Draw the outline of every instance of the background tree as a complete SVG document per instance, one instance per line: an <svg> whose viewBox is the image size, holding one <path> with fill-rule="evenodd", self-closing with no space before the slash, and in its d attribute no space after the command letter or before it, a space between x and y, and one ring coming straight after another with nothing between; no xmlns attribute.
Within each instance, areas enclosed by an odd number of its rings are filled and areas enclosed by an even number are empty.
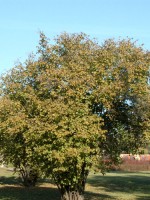
<svg viewBox="0 0 150 200"><path fill-rule="evenodd" d="M20 148L23 146L27 149L27 160L32 167L31 162L43 172L45 176L51 176L59 188L62 200L82 200L87 177L91 169L105 171L108 163L105 162L105 158L109 158L109 164L118 163L122 152L131 152L135 153L140 146L144 143L148 134L149 106L148 102L149 98L149 90L147 82L150 59L149 54L129 40L123 40L116 42L112 40L108 40L101 46L95 41L90 39L86 34L62 34L55 40L55 44L50 45L45 35L41 32L40 43L38 49L39 59L29 59L24 66L19 66L1 79L0 122L2 142L3 146L8 137L8 143L15 135L19 134L19 139L23 138L23 144L19 142ZM7 144L2 153L7 152ZM11 152L16 159L15 151ZM9 105L13 105L11 110ZM18 146L14 144L14 149ZM144 108L147 104L147 110Z"/></svg>

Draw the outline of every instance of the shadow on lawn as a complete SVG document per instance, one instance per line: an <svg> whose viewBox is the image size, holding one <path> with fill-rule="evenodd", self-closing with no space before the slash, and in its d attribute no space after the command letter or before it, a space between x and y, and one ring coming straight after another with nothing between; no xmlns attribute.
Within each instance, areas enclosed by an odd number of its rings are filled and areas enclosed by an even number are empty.
<svg viewBox="0 0 150 200"><path fill-rule="evenodd" d="M92 186L93 187L101 187L105 190L106 194L102 194L90 191L86 191L85 194L85 200L101 200L110 199L115 200L115 198L111 196L111 192L118 192L130 194L135 193L137 192L138 196L135 198L138 200L149 200L150 198L150 185L150 178L147 176L141 173L136 174L132 173L124 173L114 172L105 176L99 175L89 176L88 180L88 184ZM28 188L22 187L20 183L20 179L14 176L9 177L1 176L0 179L0 200L58 200L60 199L60 195L58 189L53 187L50 180L48 179L39 181L39 185L41 187L36 187ZM150 175L150 172L146 174ZM41 184L43 183L47 185L45 185Z"/></svg>
<svg viewBox="0 0 150 200"><path fill-rule="evenodd" d="M40 187L30 188L16 187L10 186L6 186L1 188L0 189L0 200L60 200L60 195L57 189L55 188ZM109 199L107 198L114 200L114 198L112 198L108 195L103 195L90 192L86 192L85 195L85 200L96 200Z"/></svg>
<svg viewBox="0 0 150 200"><path fill-rule="evenodd" d="M19 184L20 183L20 179L18 177L12 176L10 177L0 176L0 185L4 185L9 184L7 185Z"/></svg>
<svg viewBox="0 0 150 200"><path fill-rule="evenodd" d="M115 198L114 198L109 195L102 194L90 192L88 191L86 191L85 194L85 200L106 200L104 199L108 200L107 199L111 200L115 200Z"/></svg>
<svg viewBox="0 0 150 200"><path fill-rule="evenodd" d="M104 176L100 175L92 176L90 176L87 183L95 187L103 187L105 191L109 193L110 192L115 191L113 192L118 192L131 194L135 192L139 193L142 195L137 197L137 200L149 200L150 198L150 172L146 172L147 176L143 175L146 173L138 172L138 174L132 172L130 175L130 172L124 173L126 172L114 172L114 177L113 175L109 176L109 173Z"/></svg>
<svg viewBox="0 0 150 200"><path fill-rule="evenodd" d="M39 187L31 188L27 188L12 186L5 186L0 188L0 200L59 200L60 198L58 190L55 188L49 188L45 187L37 188Z"/></svg>
<svg viewBox="0 0 150 200"><path fill-rule="evenodd" d="M60 200L60 195L57 189L55 188L46 188L48 187L37 188L39 187L31 188L15 187L11 186L7 186L0 188L0 200ZM100 200L109 198L110 199L114 200L115 199L107 195L102 195L90 192L86 192L85 196L85 200Z"/></svg>
<svg viewBox="0 0 150 200"><path fill-rule="evenodd" d="M1 184L0 191L0 200L60 200L60 196L59 192L57 188L54 188L49 185L46 186L48 187L42 186L43 181L44 183L45 184L51 184L52 182L48 179L39 182L39 185L40 187L24 188L26 187L21 186L20 179L16 177L12 176L13 177L7 177L3 176L1 177L0 178L0 186ZM85 194L85 200L97 200L106 199L108 198L114 200L108 195L100 194L92 192L86 191Z"/></svg>
<svg viewBox="0 0 150 200"><path fill-rule="evenodd" d="M139 196L141 197L137 197L136 200L150 200L150 197L149 197Z"/></svg>
<svg viewBox="0 0 150 200"><path fill-rule="evenodd" d="M1 177L0 178L0 186L1 184L0 191L0 200L60 200L60 194L57 188L55 188L51 187L52 182L50 179L40 180L38 185L41 187L38 187L26 188L21 185L20 180L19 178L13 176L11 177L7 177L3 176ZM95 200L108 199L106 198L112 199L110 196L87 191L85 193L85 200ZM48 184L47 187L41 185L43 184L41 183Z"/></svg>
<svg viewBox="0 0 150 200"><path fill-rule="evenodd" d="M59 200L60 198L59 191L55 188L47 186L48 187L43 186L39 187L33 187L29 188L23 187L21 183L20 178L13 176L5 177L7 176L0 176L0 200ZM45 181L46 184L48 184L51 182L49 181ZM42 179L39 183L40 186L43 181L42 182Z"/></svg>

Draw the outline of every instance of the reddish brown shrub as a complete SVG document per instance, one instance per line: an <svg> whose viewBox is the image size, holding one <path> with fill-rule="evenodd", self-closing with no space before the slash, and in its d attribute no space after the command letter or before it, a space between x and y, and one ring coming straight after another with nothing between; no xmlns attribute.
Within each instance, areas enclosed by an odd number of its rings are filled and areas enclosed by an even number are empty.
<svg viewBox="0 0 150 200"><path fill-rule="evenodd" d="M116 169L127 171L150 171L150 156L149 154L141 155L133 155L125 154L121 154L122 162L119 167L116 167Z"/></svg>

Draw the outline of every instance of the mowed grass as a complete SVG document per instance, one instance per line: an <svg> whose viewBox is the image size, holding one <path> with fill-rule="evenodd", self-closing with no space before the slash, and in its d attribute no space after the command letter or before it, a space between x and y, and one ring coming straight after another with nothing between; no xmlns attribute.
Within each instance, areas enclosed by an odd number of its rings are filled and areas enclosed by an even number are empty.
<svg viewBox="0 0 150 200"><path fill-rule="evenodd" d="M87 200L144 200L150 200L150 172L139 172L135 173L131 172L112 172L108 173L104 176L100 174L91 174L89 175L86 187L85 198ZM0 200L59 200L60 198L59 192L54 184L52 184L50 180L47 179L40 182L37 187L31 188L25 188L20 184L20 180L14 175L12 171L8 169L0 168Z"/></svg>
<svg viewBox="0 0 150 200"><path fill-rule="evenodd" d="M108 173L104 176L100 174L98 175L90 175L88 179L88 182L86 188L86 195L87 199L94 200L150 200L150 172L139 172L135 173L131 172L121 172L117 171L119 172L114 172Z"/></svg>

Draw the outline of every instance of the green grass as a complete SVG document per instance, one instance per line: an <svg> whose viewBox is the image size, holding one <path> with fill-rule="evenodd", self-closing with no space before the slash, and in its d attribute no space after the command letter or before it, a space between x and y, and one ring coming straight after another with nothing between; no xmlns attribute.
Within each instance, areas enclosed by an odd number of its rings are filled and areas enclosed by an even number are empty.
<svg viewBox="0 0 150 200"><path fill-rule="evenodd" d="M135 173L131 172L115 172L111 173L107 173L105 176L99 175L90 175L88 179L87 188L86 186L87 195L86 193L87 199L94 200L102 200L100 199L107 200L114 200L112 199L119 200L150 200L150 172L139 172Z"/></svg>
<svg viewBox="0 0 150 200"><path fill-rule="evenodd" d="M150 172L140 172L136 173L126 172L113 172L111 173L107 173L104 177L100 174L95 174L97 175L92 174L89 176L88 181L86 186L85 199L88 200L150 200ZM60 196L58 191L56 187L48 180L39 183L38 187L32 188L24 188L20 183L18 178L9 170L0 168L0 200L59 200Z"/></svg>

